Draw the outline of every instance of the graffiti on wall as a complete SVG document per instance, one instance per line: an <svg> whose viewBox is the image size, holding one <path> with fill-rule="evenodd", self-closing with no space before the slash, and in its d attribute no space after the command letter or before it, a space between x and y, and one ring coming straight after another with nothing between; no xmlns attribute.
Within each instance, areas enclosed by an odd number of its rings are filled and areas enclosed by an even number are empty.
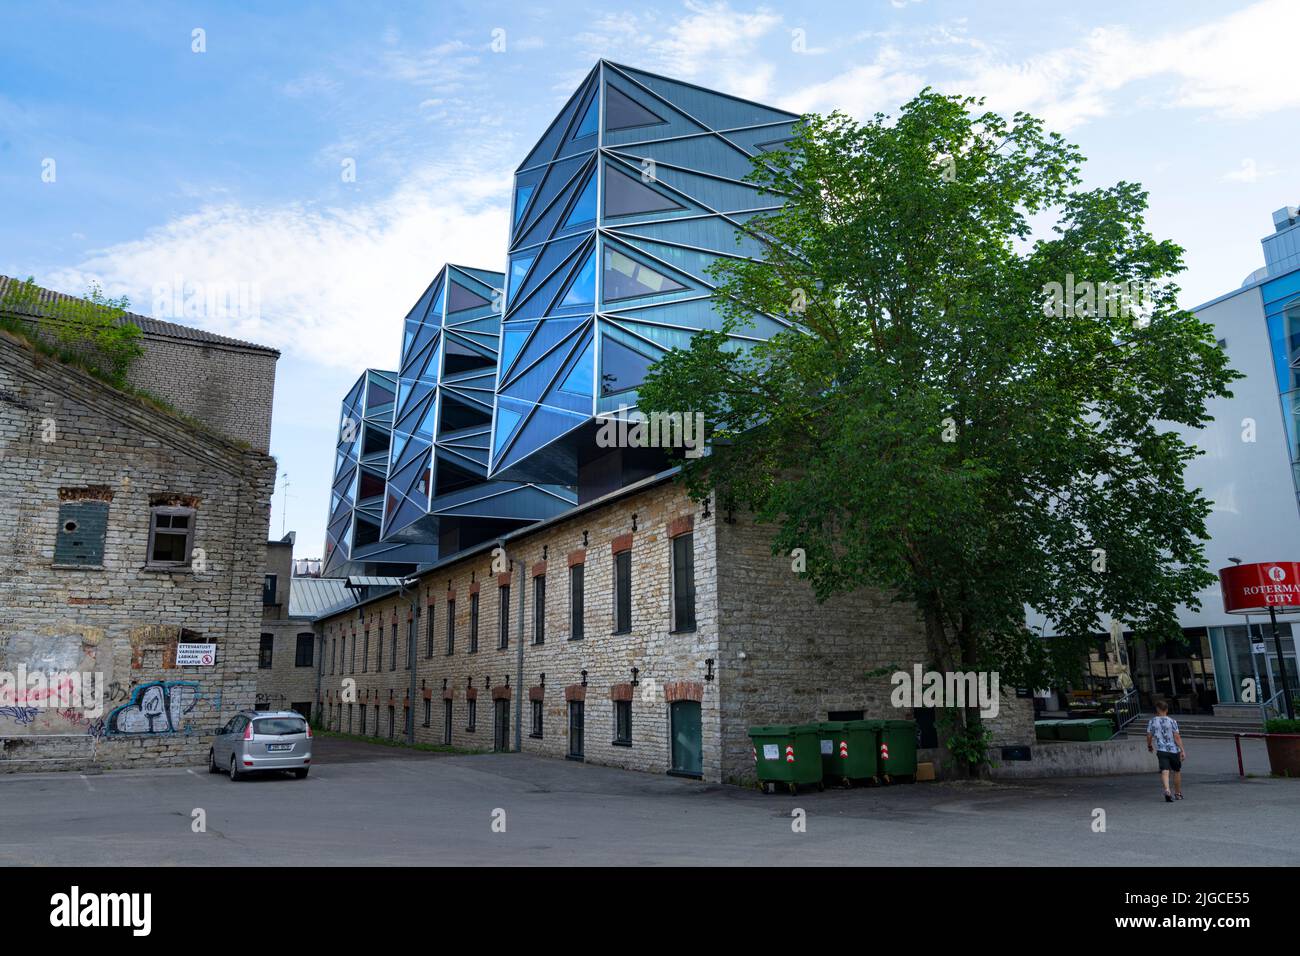
<svg viewBox="0 0 1300 956"><path fill-rule="evenodd" d="M182 718L194 709L201 697L198 682L182 680L178 681L156 681L137 685L128 702L111 711L104 723L105 734L154 734L177 733L188 729Z"/></svg>

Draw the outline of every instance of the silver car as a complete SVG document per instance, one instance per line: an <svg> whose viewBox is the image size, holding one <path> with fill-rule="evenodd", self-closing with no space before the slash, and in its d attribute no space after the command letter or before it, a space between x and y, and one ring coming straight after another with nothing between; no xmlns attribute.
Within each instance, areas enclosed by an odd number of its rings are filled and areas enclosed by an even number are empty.
<svg viewBox="0 0 1300 956"><path fill-rule="evenodd" d="M217 731L209 753L209 773L227 772L233 782L251 774L266 771L291 771L298 780L307 777L311 760L312 734L307 720L296 711L258 711L248 710L238 714Z"/></svg>

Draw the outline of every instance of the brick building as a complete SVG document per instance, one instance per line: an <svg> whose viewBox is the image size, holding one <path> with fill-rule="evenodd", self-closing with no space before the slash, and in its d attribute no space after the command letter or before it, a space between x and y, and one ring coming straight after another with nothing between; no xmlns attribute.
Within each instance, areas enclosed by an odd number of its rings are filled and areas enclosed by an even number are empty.
<svg viewBox="0 0 1300 956"><path fill-rule="evenodd" d="M168 323L145 320L144 356L131 375L183 414L118 389L37 349L32 337L0 331L0 609L0 685L8 678L11 699L0 703L0 769L13 770L201 762L210 732L229 713L254 704L266 535L276 462L264 453L270 428L270 399L277 352ZM64 706L70 674L103 692L101 711L88 693L74 706ZM215 645L212 662L178 660L178 644ZM17 675L50 674L48 682L13 686ZM167 375L141 372L166 357ZM39 328L40 316L20 317Z"/></svg>
<svg viewBox="0 0 1300 956"><path fill-rule="evenodd" d="M651 772L678 772L717 782L753 779L753 760L746 731L753 724L826 720L831 713L892 718L889 678L866 676L876 668L905 669L926 659L923 626L913 609L866 589L819 604L785 559L772 556L768 534L741 515L722 515L698 504L666 472L433 565L402 589L320 617L323 718L327 726L347 732L402 739L410 718L415 741L479 749L513 749ZM1033 736L1030 703L1004 688L1000 716L991 723L997 745L1027 744Z"/></svg>

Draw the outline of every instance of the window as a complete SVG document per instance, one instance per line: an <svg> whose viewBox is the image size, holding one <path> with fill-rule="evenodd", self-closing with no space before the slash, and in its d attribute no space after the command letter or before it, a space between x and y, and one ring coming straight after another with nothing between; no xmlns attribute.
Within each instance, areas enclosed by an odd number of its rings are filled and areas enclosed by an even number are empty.
<svg viewBox="0 0 1300 956"><path fill-rule="evenodd" d="M354 704L347 704L347 731L350 735L353 731L354 717Z"/></svg>
<svg viewBox="0 0 1300 956"><path fill-rule="evenodd" d="M447 746L451 746L452 736L453 704L451 699L444 699L443 706L443 744Z"/></svg>
<svg viewBox="0 0 1300 956"><path fill-rule="evenodd" d="M571 605L570 624L570 640L581 640L584 636L584 565L578 564L570 567L570 601Z"/></svg>
<svg viewBox="0 0 1300 956"><path fill-rule="evenodd" d="M530 736L534 738L543 738L543 701L534 699L531 703L531 725Z"/></svg>
<svg viewBox="0 0 1300 956"><path fill-rule="evenodd" d="M365 630L365 643L363 648L362 663L362 672L365 673L367 665L369 649L369 630ZM353 649L353 658L351 670L355 674L355 658L356 642L354 636Z"/></svg>
<svg viewBox="0 0 1300 956"><path fill-rule="evenodd" d="M425 654L426 658L432 658L435 636L434 621L435 623L434 605L429 605L427 613L426 626L426 650Z"/></svg>
<svg viewBox="0 0 1300 956"><path fill-rule="evenodd" d="M312 632L298 634L296 640L295 667L312 667L315 636Z"/></svg>
<svg viewBox="0 0 1300 956"><path fill-rule="evenodd" d="M395 621L390 628L390 657L389 670L393 672L396 668L397 654L398 626Z"/></svg>
<svg viewBox="0 0 1300 956"><path fill-rule="evenodd" d="M628 700L614 701L614 714L615 736L613 744L623 746L630 746L632 742L632 702Z"/></svg>
<svg viewBox="0 0 1300 956"><path fill-rule="evenodd" d="M676 632L694 631L696 626L695 611L695 586L693 556L693 533L685 533L672 539L672 588L673 618L672 629Z"/></svg>
<svg viewBox="0 0 1300 956"><path fill-rule="evenodd" d="M447 604L446 615L446 652L448 656L454 654L455 636L455 604L454 600L449 600Z"/></svg>
<svg viewBox="0 0 1300 956"><path fill-rule="evenodd" d="M364 736L366 732L367 711L365 705L361 705L359 709L360 711L360 722L359 733Z"/></svg>
<svg viewBox="0 0 1300 956"><path fill-rule="evenodd" d="M498 614L499 632L499 640L498 647L503 650L509 646L509 610L510 588L507 584L498 588L499 604Z"/></svg>
<svg viewBox="0 0 1300 956"><path fill-rule="evenodd" d="M395 735L395 707L389 705L388 710L388 720L387 735L388 739L393 739Z"/></svg>
<svg viewBox="0 0 1300 956"><path fill-rule="evenodd" d="M381 624L376 631L376 649L377 653L376 670L378 672L382 670L383 630Z"/></svg>
<svg viewBox="0 0 1300 956"><path fill-rule="evenodd" d="M408 622L408 629L405 653L405 669L410 669L412 665L415 649L416 632L417 624L415 619Z"/></svg>
<svg viewBox="0 0 1300 956"><path fill-rule="evenodd" d="M545 575L539 575L534 578L534 644L543 644L545 640L545 604L546 598Z"/></svg>
<svg viewBox="0 0 1300 956"><path fill-rule="evenodd" d="M428 728L431 724L431 700L426 698L423 702L423 721L422 726Z"/></svg>
<svg viewBox="0 0 1300 956"><path fill-rule="evenodd" d="M474 592L471 596L470 623L470 638L469 653L476 653L478 649L479 621L479 594Z"/></svg>
<svg viewBox="0 0 1300 956"><path fill-rule="evenodd" d="M272 607L276 605L277 575L273 574L265 574L264 578L262 603L264 607Z"/></svg>
<svg viewBox="0 0 1300 956"><path fill-rule="evenodd" d="M337 653L338 651L338 639L334 638L331 642L330 665L330 673L333 674L336 672L336 663L338 659Z"/></svg>
<svg viewBox="0 0 1300 956"><path fill-rule="evenodd" d="M373 735L377 737L381 734L380 711L380 707L377 703L374 707L374 728Z"/></svg>
<svg viewBox="0 0 1300 956"><path fill-rule="evenodd" d="M271 669L273 661L273 654L274 638L272 634L264 633L260 635L259 660L259 669Z"/></svg>
<svg viewBox="0 0 1300 956"><path fill-rule="evenodd" d="M151 515L148 545L148 566L173 568L189 567L191 560L195 513L193 508L159 506L151 508Z"/></svg>
<svg viewBox="0 0 1300 956"><path fill-rule="evenodd" d="M467 702L467 731L472 732L476 730L476 699L469 699Z"/></svg>
<svg viewBox="0 0 1300 956"><path fill-rule="evenodd" d="M615 612L615 633L629 633L631 629L631 550L625 550L614 556Z"/></svg>

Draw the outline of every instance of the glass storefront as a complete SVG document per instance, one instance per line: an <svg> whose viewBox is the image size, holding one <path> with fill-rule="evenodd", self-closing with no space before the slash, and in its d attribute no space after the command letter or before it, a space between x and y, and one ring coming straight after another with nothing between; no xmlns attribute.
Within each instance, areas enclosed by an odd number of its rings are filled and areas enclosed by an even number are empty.
<svg viewBox="0 0 1300 956"><path fill-rule="evenodd" d="M1219 692L1221 701L1231 703L1259 703L1272 697L1281 687L1282 666L1286 668L1288 683L1294 694L1298 688L1295 643L1291 623L1278 623L1283 653L1279 661L1269 622L1258 623L1252 620L1248 637L1246 624L1209 628L1215 658L1222 675ZM1258 674L1259 687L1254 701L1244 699ZM1263 653L1252 653L1252 643L1264 644Z"/></svg>

